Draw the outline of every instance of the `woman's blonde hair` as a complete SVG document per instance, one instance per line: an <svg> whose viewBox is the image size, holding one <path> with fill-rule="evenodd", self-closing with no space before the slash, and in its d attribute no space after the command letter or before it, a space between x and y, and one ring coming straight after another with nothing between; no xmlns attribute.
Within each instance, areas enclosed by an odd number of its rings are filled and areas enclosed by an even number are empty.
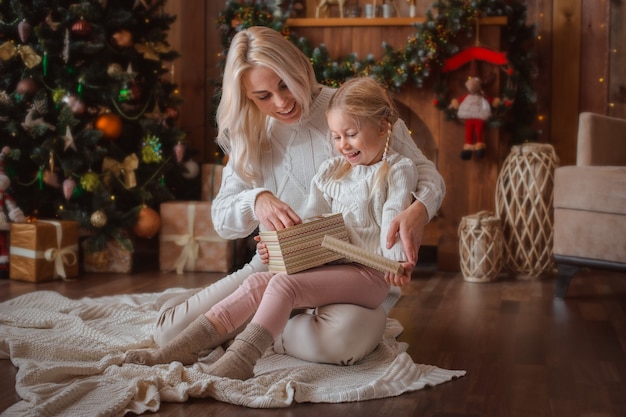
<svg viewBox="0 0 626 417"><path fill-rule="evenodd" d="M280 77L302 108L303 117L308 115L318 85L311 62L297 47L278 32L270 28L258 26L245 29L236 34L231 42L225 64L220 102L216 114L218 129L217 143L229 157L229 161L238 175L243 179L253 184L260 176L260 163L261 151L269 145L268 134L269 116L260 111L254 102L247 97L243 84L243 77L250 70L257 67L264 67L272 70Z"/></svg>
<svg viewBox="0 0 626 417"><path fill-rule="evenodd" d="M346 81L335 93L329 102L327 109L327 113L332 110L340 110L353 119L359 130L368 125L379 128L387 128L387 133L382 164L377 172L372 193L380 187L387 178L389 170L389 165L386 158L389 152L393 126L399 118L398 110L392 98L381 84L369 77L357 77ZM351 166L347 160L337 168L333 176L335 179L339 179L348 172Z"/></svg>

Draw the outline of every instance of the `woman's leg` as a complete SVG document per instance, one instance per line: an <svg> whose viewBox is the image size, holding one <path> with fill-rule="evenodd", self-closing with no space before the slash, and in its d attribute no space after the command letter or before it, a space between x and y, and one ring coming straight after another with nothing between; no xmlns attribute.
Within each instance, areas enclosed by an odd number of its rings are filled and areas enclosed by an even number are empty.
<svg viewBox="0 0 626 417"><path fill-rule="evenodd" d="M293 281L303 288L304 298L296 300L295 308L319 305L312 313L299 314L289 320L274 346L275 351L313 362L339 364L346 365L355 363L373 351L383 338L386 322L386 312L379 306L388 294L389 287L381 275L372 275L371 269L354 264L324 267L324 273L311 275L311 281L299 280ZM272 304L266 297L270 289L278 286L279 282L272 282L252 322L258 318L265 321L263 306ZM283 325L283 321L274 323L275 328ZM316 292L317 287L323 290L321 295ZM311 288L302 287L306 284Z"/></svg>
<svg viewBox="0 0 626 417"><path fill-rule="evenodd" d="M239 288L218 303L205 314L201 314L189 325L175 337L157 349L140 349L127 352L125 360L127 362L151 365L178 361L184 364L190 364L196 362L201 353L214 348L231 338L231 333L244 324L254 313L272 276L270 272L261 272L250 275Z"/></svg>
<svg viewBox="0 0 626 417"><path fill-rule="evenodd" d="M352 304L333 304L320 307L311 312L299 314L291 318L280 336L275 340L274 351L312 362L342 365L351 365L357 363L374 350L382 340L386 325L386 314L382 307L372 309Z"/></svg>
<svg viewBox="0 0 626 417"><path fill-rule="evenodd" d="M261 262L256 255L250 262L237 271L202 289L184 300L180 300L179 304L172 306L172 302L167 302L161 310L153 336L156 343L160 346L164 345L175 337L199 316L207 312L216 304L237 289L248 276L255 272L267 271L267 266Z"/></svg>

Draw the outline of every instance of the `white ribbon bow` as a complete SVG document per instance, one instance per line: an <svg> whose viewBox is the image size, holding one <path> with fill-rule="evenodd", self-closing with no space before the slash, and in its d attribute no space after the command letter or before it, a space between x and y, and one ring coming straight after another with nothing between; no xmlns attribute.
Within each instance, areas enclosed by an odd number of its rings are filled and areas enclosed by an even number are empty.
<svg viewBox="0 0 626 417"><path fill-rule="evenodd" d="M188 233L179 235L171 234L161 236L161 241L168 242L173 242L177 245L183 248L174 265L176 270L177 274L182 274L185 267L187 264L189 266L189 270L191 270L198 256L199 250L199 242L223 242L224 239L212 236L195 236L194 231L195 212L196 204L189 203L187 207Z"/></svg>

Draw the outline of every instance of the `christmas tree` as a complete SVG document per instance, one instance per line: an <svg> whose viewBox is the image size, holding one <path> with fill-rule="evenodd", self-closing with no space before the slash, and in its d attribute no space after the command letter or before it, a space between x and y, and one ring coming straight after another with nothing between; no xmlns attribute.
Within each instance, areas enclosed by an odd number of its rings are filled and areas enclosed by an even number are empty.
<svg viewBox="0 0 626 417"><path fill-rule="evenodd" d="M31 218L57 218L77 221L88 236L91 250L101 250L109 239L116 239L131 249L132 245L128 233L146 239L157 233L160 222L157 211L160 202L173 199L195 199L198 188L197 165L191 160L184 133L175 126L181 99L173 81L173 61L179 56L167 43L167 33L175 18L163 11L165 0L0 0L0 146L7 150L6 169L11 181L11 193L19 207Z"/></svg>

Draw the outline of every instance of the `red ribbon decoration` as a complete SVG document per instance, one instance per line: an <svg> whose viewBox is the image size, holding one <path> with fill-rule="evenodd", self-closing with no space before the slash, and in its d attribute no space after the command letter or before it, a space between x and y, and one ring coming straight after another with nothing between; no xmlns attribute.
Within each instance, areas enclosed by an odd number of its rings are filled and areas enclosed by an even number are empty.
<svg viewBox="0 0 626 417"><path fill-rule="evenodd" d="M444 65L442 68L442 72L446 72L455 70L467 63L474 60L486 61L487 62L498 65L503 65L508 64L505 52L498 52L484 47L474 46L468 48L449 58L444 61Z"/></svg>

